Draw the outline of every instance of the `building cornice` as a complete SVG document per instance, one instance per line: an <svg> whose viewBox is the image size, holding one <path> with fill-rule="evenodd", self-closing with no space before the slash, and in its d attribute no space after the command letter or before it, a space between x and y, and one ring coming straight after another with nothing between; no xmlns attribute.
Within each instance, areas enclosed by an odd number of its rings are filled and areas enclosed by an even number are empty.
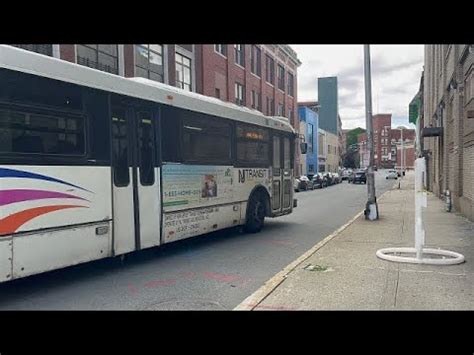
<svg viewBox="0 0 474 355"><path fill-rule="evenodd" d="M298 67L301 66L302 62L297 58L297 52L292 49L289 45L284 45L280 44L279 46L278 44L278 48L284 52Z"/></svg>

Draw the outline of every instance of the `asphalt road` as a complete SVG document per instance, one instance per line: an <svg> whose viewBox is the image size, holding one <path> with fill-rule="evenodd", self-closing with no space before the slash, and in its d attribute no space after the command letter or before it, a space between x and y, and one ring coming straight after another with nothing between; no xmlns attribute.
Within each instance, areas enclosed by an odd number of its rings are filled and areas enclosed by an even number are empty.
<svg viewBox="0 0 474 355"><path fill-rule="evenodd" d="M367 186L344 183L317 190L296 193L298 206L293 214L275 219L267 219L265 229L259 234L243 234L237 229L216 232L195 238L132 254L122 263L119 258L102 260L0 284L0 310L231 310L270 278L321 240L345 223L364 208L367 197ZM377 196L394 186L394 180L386 180L383 170L376 173ZM380 211L381 215L389 211Z"/></svg>

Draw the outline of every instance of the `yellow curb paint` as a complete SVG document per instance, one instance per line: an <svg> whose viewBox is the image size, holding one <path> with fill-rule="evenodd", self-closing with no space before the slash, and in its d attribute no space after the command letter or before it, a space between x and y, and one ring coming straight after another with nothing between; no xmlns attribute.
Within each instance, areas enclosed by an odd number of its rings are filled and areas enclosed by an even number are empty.
<svg viewBox="0 0 474 355"><path fill-rule="evenodd" d="M232 310L253 310L272 292L286 279L287 275L327 243L339 234L345 229L359 218L364 213L363 209L345 224L319 242L314 246L271 278L261 287L238 305ZM379 200L388 192L392 190L390 189L383 193L378 199ZM391 188L395 188L396 184Z"/></svg>

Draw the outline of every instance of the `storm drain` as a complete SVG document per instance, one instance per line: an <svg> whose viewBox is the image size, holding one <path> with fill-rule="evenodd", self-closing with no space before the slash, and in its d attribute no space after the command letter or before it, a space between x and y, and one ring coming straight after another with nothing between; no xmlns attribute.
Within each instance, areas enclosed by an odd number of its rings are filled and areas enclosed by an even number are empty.
<svg viewBox="0 0 474 355"><path fill-rule="evenodd" d="M158 310L225 310L226 308L217 302L212 300L200 299L188 299L190 300L182 299L172 299L147 306L142 310L149 310L147 311Z"/></svg>

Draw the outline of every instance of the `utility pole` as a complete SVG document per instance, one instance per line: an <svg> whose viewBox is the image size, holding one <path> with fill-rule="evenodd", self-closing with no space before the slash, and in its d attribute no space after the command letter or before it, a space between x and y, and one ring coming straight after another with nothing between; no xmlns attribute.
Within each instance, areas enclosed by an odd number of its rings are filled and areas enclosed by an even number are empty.
<svg viewBox="0 0 474 355"><path fill-rule="evenodd" d="M374 175L374 171L373 167L374 163L374 150L373 137L372 114L372 104L371 81L370 53L370 49L369 45L364 45L364 64L365 86L366 123L367 133L367 144L369 152L369 165L367 171L367 177L368 199L364 213L367 220L375 220L379 218L378 209L376 199Z"/></svg>

